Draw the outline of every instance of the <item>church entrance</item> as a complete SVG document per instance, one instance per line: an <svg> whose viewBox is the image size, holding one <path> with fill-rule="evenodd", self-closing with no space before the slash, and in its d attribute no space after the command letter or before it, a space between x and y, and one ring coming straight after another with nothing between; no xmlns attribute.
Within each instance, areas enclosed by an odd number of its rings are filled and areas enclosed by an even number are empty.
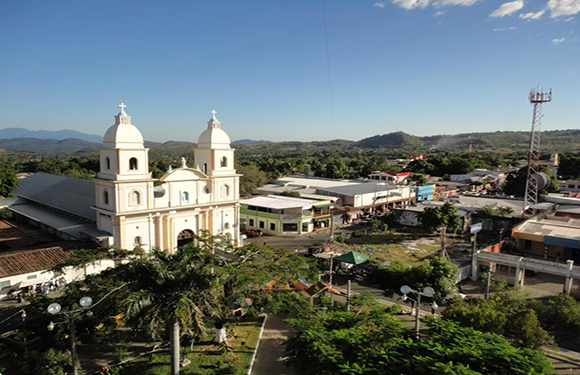
<svg viewBox="0 0 580 375"><path fill-rule="evenodd" d="M186 245L192 243L194 238L193 239L194 235L193 231L189 230L182 230L184 231L180 232L177 238L178 245L178 249L180 249Z"/></svg>

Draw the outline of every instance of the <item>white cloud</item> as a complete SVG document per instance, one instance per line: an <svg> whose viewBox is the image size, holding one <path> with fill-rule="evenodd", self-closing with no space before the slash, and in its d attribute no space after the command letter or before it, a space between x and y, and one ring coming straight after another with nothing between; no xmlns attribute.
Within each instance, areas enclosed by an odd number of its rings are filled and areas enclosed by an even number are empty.
<svg viewBox="0 0 580 375"><path fill-rule="evenodd" d="M541 18L545 13L545 10L541 10L535 13L533 12L526 13L524 14L520 14L519 17L521 19L533 20L537 20Z"/></svg>
<svg viewBox="0 0 580 375"><path fill-rule="evenodd" d="M546 6L550 9L552 18L556 18L562 16L570 16L575 14L580 13L580 0L549 0Z"/></svg>
<svg viewBox="0 0 580 375"><path fill-rule="evenodd" d="M477 3L480 0L434 0L433 5L437 7L454 6L471 6Z"/></svg>
<svg viewBox="0 0 580 375"><path fill-rule="evenodd" d="M573 20L574 18L575 17L570 17L566 19L565 18L564 22L569 22Z"/></svg>
<svg viewBox="0 0 580 375"><path fill-rule="evenodd" d="M445 11L438 11L432 15L435 17L441 16L446 13L445 12Z"/></svg>
<svg viewBox="0 0 580 375"><path fill-rule="evenodd" d="M491 17L495 18L507 16L518 11L518 10L522 9L524 4L522 0L516 0L511 2L507 2L503 4L497 9L490 14L490 18Z"/></svg>
<svg viewBox="0 0 580 375"><path fill-rule="evenodd" d="M382 9L385 7L385 2L377 2L372 6L375 7Z"/></svg>
<svg viewBox="0 0 580 375"><path fill-rule="evenodd" d="M509 27L507 28L495 28L492 30L496 32L501 31L511 31L516 30L519 28L517 27Z"/></svg>
<svg viewBox="0 0 580 375"><path fill-rule="evenodd" d="M419 8L426 8L429 4L429 0L392 0L392 3L397 6L408 10Z"/></svg>
<svg viewBox="0 0 580 375"><path fill-rule="evenodd" d="M559 39L552 39L552 44L559 44L563 42L564 42L565 38L566 37L563 37Z"/></svg>

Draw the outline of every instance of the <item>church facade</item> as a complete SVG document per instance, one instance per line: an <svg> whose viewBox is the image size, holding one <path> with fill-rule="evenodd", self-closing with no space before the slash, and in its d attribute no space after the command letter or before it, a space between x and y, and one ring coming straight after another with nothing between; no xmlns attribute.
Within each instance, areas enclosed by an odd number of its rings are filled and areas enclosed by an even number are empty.
<svg viewBox="0 0 580 375"><path fill-rule="evenodd" d="M210 234L224 236L235 245L239 244L239 176L234 168L234 151L231 147L229 136L222 130L213 110L206 130L201 133L194 154L194 163L190 167L183 157L180 168L170 169L159 179L154 179L148 169L148 150L144 145L144 140L139 130L131 122L131 117L124 111L125 105L121 103L121 111L115 118L115 124L108 129L103 140L103 147L100 151L100 171L95 181L95 206L98 229L110 233L109 246L130 250L138 246L146 250L157 249L174 252L181 246L193 241L193 236L206 231Z"/></svg>

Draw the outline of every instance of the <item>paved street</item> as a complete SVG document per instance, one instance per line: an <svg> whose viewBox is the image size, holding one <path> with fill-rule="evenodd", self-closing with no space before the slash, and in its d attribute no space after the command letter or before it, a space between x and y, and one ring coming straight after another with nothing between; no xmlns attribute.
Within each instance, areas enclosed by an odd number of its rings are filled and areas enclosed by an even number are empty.
<svg viewBox="0 0 580 375"><path fill-rule="evenodd" d="M275 315L268 315L268 316L260 342L254 365L251 375L291 375L296 373L291 369L283 364L284 356L285 341L293 335L293 328L284 323L282 319Z"/></svg>

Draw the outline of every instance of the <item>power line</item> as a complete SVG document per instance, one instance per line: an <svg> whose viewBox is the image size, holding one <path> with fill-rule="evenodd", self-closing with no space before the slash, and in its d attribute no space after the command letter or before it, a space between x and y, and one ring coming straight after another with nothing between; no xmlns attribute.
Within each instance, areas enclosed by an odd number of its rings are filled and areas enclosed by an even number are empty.
<svg viewBox="0 0 580 375"><path fill-rule="evenodd" d="M329 49L328 39L327 26L326 11L325 0L322 0L323 13L324 25L325 38L326 54L327 65L328 83L330 102L331 118L333 134L333 139L336 139L335 126L334 113L333 96L331 78L330 66Z"/></svg>

